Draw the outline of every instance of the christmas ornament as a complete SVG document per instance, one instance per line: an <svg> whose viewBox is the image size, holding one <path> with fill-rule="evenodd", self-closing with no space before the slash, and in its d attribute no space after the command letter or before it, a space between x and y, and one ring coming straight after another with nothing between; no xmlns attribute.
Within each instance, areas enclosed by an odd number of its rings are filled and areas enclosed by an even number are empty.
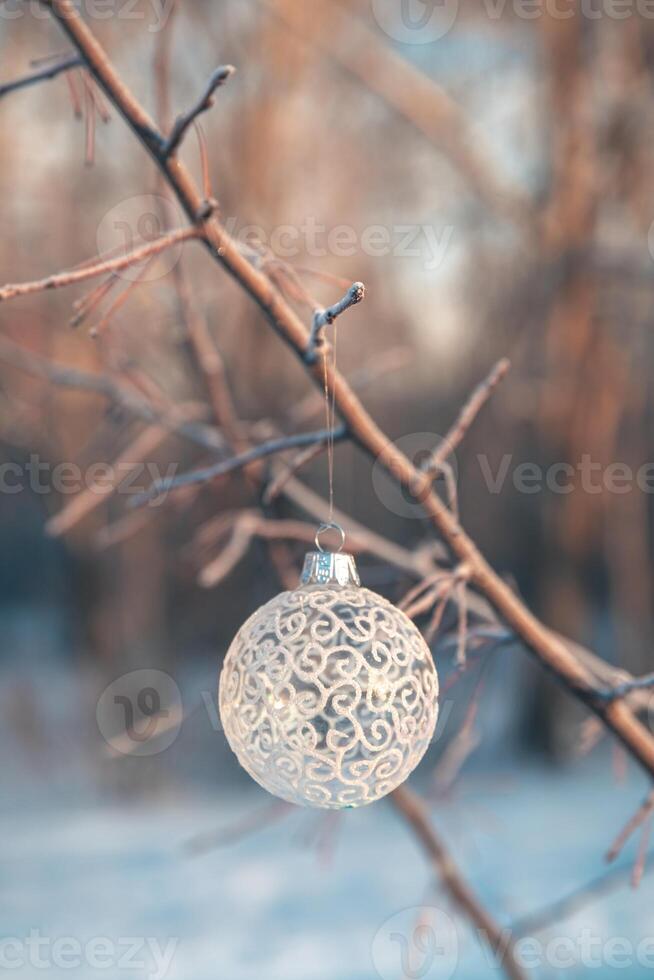
<svg viewBox="0 0 654 980"><path fill-rule="evenodd" d="M255 612L239 631L226 656L220 680L219 701L221 719L228 742L245 770L270 793L296 804L328 808L353 807L371 803L399 786L420 762L432 738L438 714L438 679L429 649L414 624L386 599L361 586L352 555L322 551L319 534L315 537L319 550L306 556L301 583L297 589L280 594Z"/></svg>

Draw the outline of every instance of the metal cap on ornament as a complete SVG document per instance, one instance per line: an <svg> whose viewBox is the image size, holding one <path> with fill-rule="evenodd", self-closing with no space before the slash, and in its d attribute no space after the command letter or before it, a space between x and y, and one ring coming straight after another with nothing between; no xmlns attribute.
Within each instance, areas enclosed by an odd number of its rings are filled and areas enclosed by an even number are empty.
<svg viewBox="0 0 654 980"><path fill-rule="evenodd" d="M361 583L353 556L349 554L340 552L345 540L344 530L337 523L325 523L320 526L315 537L315 541L318 551L306 553L301 579L302 585L317 585L360 586ZM340 546L337 552L324 550L321 544L321 538L326 532L334 530L340 535Z"/></svg>

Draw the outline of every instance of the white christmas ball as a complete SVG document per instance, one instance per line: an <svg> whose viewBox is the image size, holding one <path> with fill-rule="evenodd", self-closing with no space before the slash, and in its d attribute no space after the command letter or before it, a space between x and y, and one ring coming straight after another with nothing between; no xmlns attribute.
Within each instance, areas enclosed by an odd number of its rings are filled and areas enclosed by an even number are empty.
<svg viewBox="0 0 654 980"><path fill-rule="evenodd" d="M281 594L256 611L238 632L227 653L220 679L219 707L226 738L244 769L269 792L295 804L328 808L354 807L374 802L401 784L420 762L433 736L438 714L438 680L431 654L419 631L406 615L382 597L349 581L344 587L332 581L325 585L314 582Z"/></svg>

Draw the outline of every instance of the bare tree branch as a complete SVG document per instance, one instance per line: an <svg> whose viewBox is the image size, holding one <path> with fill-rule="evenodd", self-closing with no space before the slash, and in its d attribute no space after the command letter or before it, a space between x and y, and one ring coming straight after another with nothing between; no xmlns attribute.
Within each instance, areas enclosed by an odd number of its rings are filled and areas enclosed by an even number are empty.
<svg viewBox="0 0 654 980"><path fill-rule="evenodd" d="M199 232L194 228L186 228L169 232L152 241L118 257L103 260L101 256L78 268L55 274L44 279L22 283L6 285L0 289L0 302L17 297L68 286L109 273L116 272L137 264L150 257L154 256L175 245L199 237Z"/></svg>
<svg viewBox="0 0 654 980"><path fill-rule="evenodd" d="M81 371L75 368L54 363L0 336L0 360L32 376L59 386L86 391L103 396L135 416L150 424L156 424L206 449L223 452L228 448L220 431L208 425L185 420L178 410L167 412L160 412L146 399L139 396L130 388L117 382L107 375Z"/></svg>
<svg viewBox="0 0 654 980"><path fill-rule="evenodd" d="M273 439L229 459L221 461L211 466L178 476L169 480L156 481L148 492L134 496L130 502L131 506L140 506L165 493L187 486L203 483L246 467L253 462L290 449L327 442L330 438L339 442L348 436L346 426L342 426L335 430L321 430L316 432L302 433Z"/></svg>
<svg viewBox="0 0 654 980"><path fill-rule="evenodd" d="M608 689L599 695L609 701L625 697L633 692L647 690L654 687L654 672L641 677L629 679Z"/></svg>
<svg viewBox="0 0 654 980"><path fill-rule="evenodd" d="M510 361L506 358L502 358L494 366L484 381L476 387L442 442L422 466L423 472L435 475L439 473L449 457L463 441L471 425L492 394L494 390L507 374L510 368Z"/></svg>
<svg viewBox="0 0 654 980"><path fill-rule="evenodd" d="M216 90L228 81L228 79L237 71L233 65L220 66L212 75L201 98L185 113L177 118L169 137L162 149L162 154L167 157L174 154L184 137L188 129L199 115L213 106L213 97Z"/></svg>
<svg viewBox="0 0 654 980"><path fill-rule="evenodd" d="M611 862L617 858L628 840L637 829L645 823L654 811L654 789L648 795L635 813L620 832L611 846L606 856L606 861Z"/></svg>
<svg viewBox="0 0 654 980"><path fill-rule="evenodd" d="M0 98L10 93L43 81L52 79L63 73L84 65L84 59L78 55L74 55L54 64L50 65L30 74L10 82L0 85Z"/></svg>
<svg viewBox="0 0 654 980"><path fill-rule="evenodd" d="M459 910L476 926L478 938L483 939L506 973L513 980L523 980L524 974L517 964L514 954L514 944L509 933L498 924L484 907L465 880L429 820L426 809L419 798L404 785L393 791L390 797L392 803L413 829L445 889Z"/></svg>
<svg viewBox="0 0 654 980"><path fill-rule="evenodd" d="M535 935L557 923L573 915L582 908L595 901L603 895L608 894L627 883L632 875L632 866L613 867L602 875L583 885L550 905L513 922L511 929L516 938ZM654 855L650 855L645 864L644 873L650 873L654 868Z"/></svg>
<svg viewBox="0 0 654 980"><path fill-rule="evenodd" d="M360 282L355 282L344 296L335 304L326 309L317 309L314 314L313 323L305 356L306 364L314 364L317 357L317 349L322 339L322 332L326 326L331 324L341 315L353 306L361 302L365 296L365 286Z"/></svg>

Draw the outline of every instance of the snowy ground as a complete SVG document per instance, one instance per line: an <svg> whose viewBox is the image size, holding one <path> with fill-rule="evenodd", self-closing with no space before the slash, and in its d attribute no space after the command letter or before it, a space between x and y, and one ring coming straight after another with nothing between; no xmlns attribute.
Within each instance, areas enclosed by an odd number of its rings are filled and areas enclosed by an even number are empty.
<svg viewBox="0 0 654 980"><path fill-rule="evenodd" d="M334 824L321 824L312 813L296 810L235 842L192 857L183 848L192 836L237 824L268 805L268 798L256 789L228 802L185 793L183 802L115 805L42 799L27 813L6 795L0 822L3 855L0 900L1 933L18 941L5 950L4 964L24 962L13 976L67 978L101 976L195 980L350 980L454 977L471 980L501 975L445 902L411 836L387 804L343 813ZM616 789L597 760L567 772L524 770L469 775L455 801L434 809L434 817L475 888L504 924L557 899L604 871L602 851L643 793L639 778ZM590 970L593 976L646 976L654 966L654 944L642 945L654 931L654 875L636 893L626 886L537 937L542 946L525 947L525 966L544 962L532 975L577 977ZM40 967L28 938L42 938ZM434 926L434 934L414 932L421 922ZM441 913L419 912L419 906L435 906ZM410 957L402 970L402 951ZM99 936L109 941L98 949Z"/></svg>

